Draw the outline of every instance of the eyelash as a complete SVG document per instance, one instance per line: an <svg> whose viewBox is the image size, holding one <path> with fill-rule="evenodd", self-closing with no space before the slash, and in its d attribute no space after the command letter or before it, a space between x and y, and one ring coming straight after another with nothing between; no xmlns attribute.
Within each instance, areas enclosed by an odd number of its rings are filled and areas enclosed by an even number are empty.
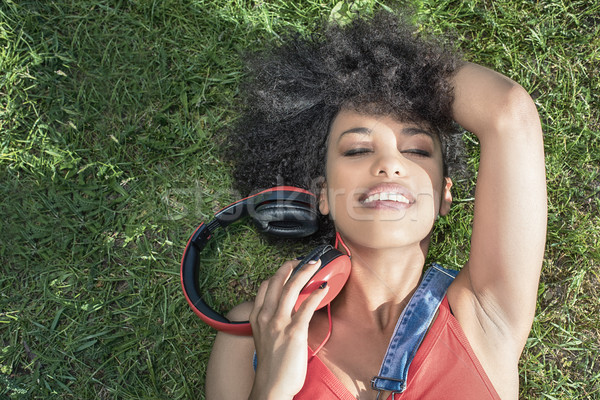
<svg viewBox="0 0 600 400"><path fill-rule="evenodd" d="M366 148L356 148L348 150L342 154L345 155L343 156L350 157L360 155L371 152L373 150Z"/></svg>
<svg viewBox="0 0 600 400"><path fill-rule="evenodd" d="M407 150L401 152L403 153L409 153L412 155L414 155L420 157L429 157L431 156L429 152L424 150L418 149L411 149Z"/></svg>
<svg viewBox="0 0 600 400"><path fill-rule="evenodd" d="M372 150L367 148L354 148L356 149L351 149L343 153L344 156L349 157L356 156L372 152ZM429 152L424 150L418 149L411 149L407 150L400 151L405 155L407 153L418 157L422 157L426 158L431 156Z"/></svg>

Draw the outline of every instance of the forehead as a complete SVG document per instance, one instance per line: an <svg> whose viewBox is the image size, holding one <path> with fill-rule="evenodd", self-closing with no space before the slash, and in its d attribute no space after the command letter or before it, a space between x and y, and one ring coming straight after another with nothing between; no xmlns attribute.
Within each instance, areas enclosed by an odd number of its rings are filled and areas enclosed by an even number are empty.
<svg viewBox="0 0 600 400"><path fill-rule="evenodd" d="M389 130L396 134L400 134L408 137L420 135L430 138L438 148L440 145L440 140L438 135L425 123L418 123L414 121L400 119L390 115L379 115L350 110L341 110L336 116L332 122L330 129L328 142L331 144L338 142L345 137L353 135L363 135L368 136L380 131Z"/></svg>

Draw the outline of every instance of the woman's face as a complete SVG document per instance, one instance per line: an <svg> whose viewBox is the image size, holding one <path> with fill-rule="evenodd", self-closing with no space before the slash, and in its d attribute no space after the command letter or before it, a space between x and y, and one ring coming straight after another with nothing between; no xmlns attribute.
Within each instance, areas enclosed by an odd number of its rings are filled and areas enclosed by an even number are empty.
<svg viewBox="0 0 600 400"><path fill-rule="evenodd" d="M418 244L429 235L437 214L447 214L451 201L450 189L451 181L443 177L443 165L440 141L433 133L414 123L402 122L388 116L373 116L343 109L333 121L328 141L325 190L320 195L320 211L333 219L335 226L345 240L351 243L372 248L395 247Z"/></svg>

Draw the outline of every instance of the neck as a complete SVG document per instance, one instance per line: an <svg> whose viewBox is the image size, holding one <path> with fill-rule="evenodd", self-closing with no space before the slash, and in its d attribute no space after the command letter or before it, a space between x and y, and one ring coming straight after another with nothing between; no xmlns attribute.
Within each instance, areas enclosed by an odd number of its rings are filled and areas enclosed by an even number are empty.
<svg viewBox="0 0 600 400"><path fill-rule="evenodd" d="M393 329L400 314L419 284L428 247L428 240L413 246L401 248L381 249L364 248L350 243L346 243L352 254L352 273L342 292L336 298L333 307L335 318L354 319L382 330Z"/></svg>

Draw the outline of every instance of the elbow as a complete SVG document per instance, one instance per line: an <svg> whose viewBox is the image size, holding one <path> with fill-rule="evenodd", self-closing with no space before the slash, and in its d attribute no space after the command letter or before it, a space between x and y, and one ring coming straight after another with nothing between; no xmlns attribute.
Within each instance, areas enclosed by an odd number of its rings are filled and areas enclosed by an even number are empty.
<svg viewBox="0 0 600 400"><path fill-rule="evenodd" d="M506 89L502 99L501 106L497 108L493 116L491 116L491 121L495 126L497 130L504 132L519 132L541 137L542 131L539 116L536 105L530 95L521 85L515 83Z"/></svg>

